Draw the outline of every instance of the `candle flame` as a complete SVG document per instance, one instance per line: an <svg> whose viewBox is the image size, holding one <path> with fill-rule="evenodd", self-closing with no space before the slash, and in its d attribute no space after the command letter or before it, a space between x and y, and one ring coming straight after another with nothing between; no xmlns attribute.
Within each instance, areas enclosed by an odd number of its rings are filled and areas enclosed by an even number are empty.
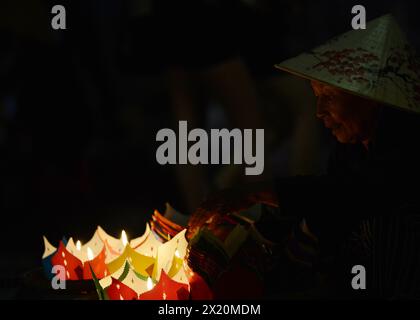
<svg viewBox="0 0 420 320"><path fill-rule="evenodd" d="M88 261L90 261L94 259L94 256L92 251L90 247L87 248L87 253Z"/></svg>
<svg viewBox="0 0 420 320"><path fill-rule="evenodd" d="M154 285L153 284L151 277L148 277L147 282L147 288L148 290L152 290Z"/></svg>
<svg viewBox="0 0 420 320"><path fill-rule="evenodd" d="M124 246L125 246L129 243L128 242L127 236L125 231L124 230L122 231L121 240Z"/></svg>
<svg viewBox="0 0 420 320"><path fill-rule="evenodd" d="M178 258L180 258L180 254L178 250L175 251L175 256Z"/></svg>
<svg viewBox="0 0 420 320"><path fill-rule="evenodd" d="M80 240L77 240L76 245L76 249L79 251L81 251L81 244Z"/></svg>

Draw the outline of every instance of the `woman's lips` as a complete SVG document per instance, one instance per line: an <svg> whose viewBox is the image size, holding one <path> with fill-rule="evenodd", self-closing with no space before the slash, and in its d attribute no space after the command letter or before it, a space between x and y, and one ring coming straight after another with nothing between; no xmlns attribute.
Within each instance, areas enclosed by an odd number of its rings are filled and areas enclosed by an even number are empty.
<svg viewBox="0 0 420 320"><path fill-rule="evenodd" d="M341 126L334 128L331 129L333 135L336 136L337 136L337 131L339 131L340 127Z"/></svg>
<svg viewBox="0 0 420 320"><path fill-rule="evenodd" d="M341 128L341 125L337 123L331 121L325 120L324 119L324 124L326 128L334 130L339 128L340 126Z"/></svg>
<svg viewBox="0 0 420 320"><path fill-rule="evenodd" d="M341 125L337 123L329 121L324 121L324 124L326 128L330 129L333 135L335 136L337 135L337 131L341 128Z"/></svg>

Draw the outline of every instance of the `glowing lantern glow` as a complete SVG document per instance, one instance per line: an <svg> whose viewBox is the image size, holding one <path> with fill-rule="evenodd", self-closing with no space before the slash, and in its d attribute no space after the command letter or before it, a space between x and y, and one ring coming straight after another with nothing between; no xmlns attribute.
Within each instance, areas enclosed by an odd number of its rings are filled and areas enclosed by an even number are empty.
<svg viewBox="0 0 420 320"><path fill-rule="evenodd" d="M128 239L125 231L124 230L122 231L121 240L122 241L124 248L128 243Z"/></svg>
<svg viewBox="0 0 420 320"><path fill-rule="evenodd" d="M148 290L152 290L154 286L151 278L149 277L148 276L147 283L147 288Z"/></svg>
<svg viewBox="0 0 420 320"><path fill-rule="evenodd" d="M92 261L94 258L93 252L89 246L87 249L87 257L88 261Z"/></svg>

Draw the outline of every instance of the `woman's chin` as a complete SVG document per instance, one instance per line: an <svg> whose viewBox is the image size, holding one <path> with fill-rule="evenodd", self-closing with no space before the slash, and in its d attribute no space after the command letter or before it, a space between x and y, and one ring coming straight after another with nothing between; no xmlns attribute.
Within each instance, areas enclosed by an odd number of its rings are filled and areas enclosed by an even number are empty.
<svg viewBox="0 0 420 320"><path fill-rule="evenodd" d="M359 142L357 139L346 137L348 136L336 135L335 136L336 138L339 143L346 144L355 144Z"/></svg>
<svg viewBox="0 0 420 320"><path fill-rule="evenodd" d="M356 143L355 139L354 139L348 135L344 133L340 132L340 130L338 129L334 129L333 128L332 133L335 137L339 143L346 144L352 144Z"/></svg>

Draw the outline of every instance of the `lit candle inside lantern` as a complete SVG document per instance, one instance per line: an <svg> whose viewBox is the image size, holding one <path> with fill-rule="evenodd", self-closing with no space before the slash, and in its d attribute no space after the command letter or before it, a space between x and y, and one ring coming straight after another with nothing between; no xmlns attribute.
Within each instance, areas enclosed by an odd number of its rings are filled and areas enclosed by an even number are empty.
<svg viewBox="0 0 420 320"><path fill-rule="evenodd" d="M130 244L133 249L137 252L143 255L151 257L156 257L158 249L162 244L156 237L155 235L147 225L145 234L140 238L130 241ZM137 240L140 239L141 241Z"/></svg>
<svg viewBox="0 0 420 320"><path fill-rule="evenodd" d="M95 273L95 275L99 277L100 278L104 277L108 275L108 272L107 267L105 263L105 248L103 248L101 252L95 257L93 252L91 248L87 246L86 253L86 259L83 263L83 278L86 279L92 279L91 267Z"/></svg>
<svg viewBox="0 0 420 320"><path fill-rule="evenodd" d="M52 279L54 275L51 271L52 269L51 259L57 250L58 249L53 246L52 246L45 236L43 236L44 244L44 252L42 258L42 262L44 270L44 272L47 277L47 278Z"/></svg>
<svg viewBox="0 0 420 320"><path fill-rule="evenodd" d="M86 279L90 279L92 278L90 268L90 260L91 262L94 258L93 253L90 247L88 247L87 246L85 259L82 260L83 266L83 278ZM83 261L84 260L86 261Z"/></svg>
<svg viewBox="0 0 420 320"><path fill-rule="evenodd" d="M99 237L104 244L106 249L106 263L110 262L121 255L123 252L125 248L128 243L128 238L126 232L123 230L120 238L116 238L110 235L103 229L99 226L97 228L97 232Z"/></svg>
<svg viewBox="0 0 420 320"><path fill-rule="evenodd" d="M121 240L124 247L128 244L128 239L125 231L123 230L122 229Z"/></svg>
<svg viewBox="0 0 420 320"><path fill-rule="evenodd" d="M152 290L154 286L151 277L148 277L147 282L147 288L148 290Z"/></svg>
<svg viewBox="0 0 420 320"><path fill-rule="evenodd" d="M82 261L69 252L63 242L61 241L58 249L55 253L51 258L51 266L59 265L64 266L66 270L65 275L66 273L66 280L79 280L82 275Z"/></svg>
<svg viewBox="0 0 420 320"><path fill-rule="evenodd" d="M179 283L173 280L162 270L161 276L158 283L154 287L151 278L148 279L148 289L149 285L153 288L146 292L142 293L139 297L140 300L185 300L189 298L189 294L188 287L186 284Z"/></svg>

